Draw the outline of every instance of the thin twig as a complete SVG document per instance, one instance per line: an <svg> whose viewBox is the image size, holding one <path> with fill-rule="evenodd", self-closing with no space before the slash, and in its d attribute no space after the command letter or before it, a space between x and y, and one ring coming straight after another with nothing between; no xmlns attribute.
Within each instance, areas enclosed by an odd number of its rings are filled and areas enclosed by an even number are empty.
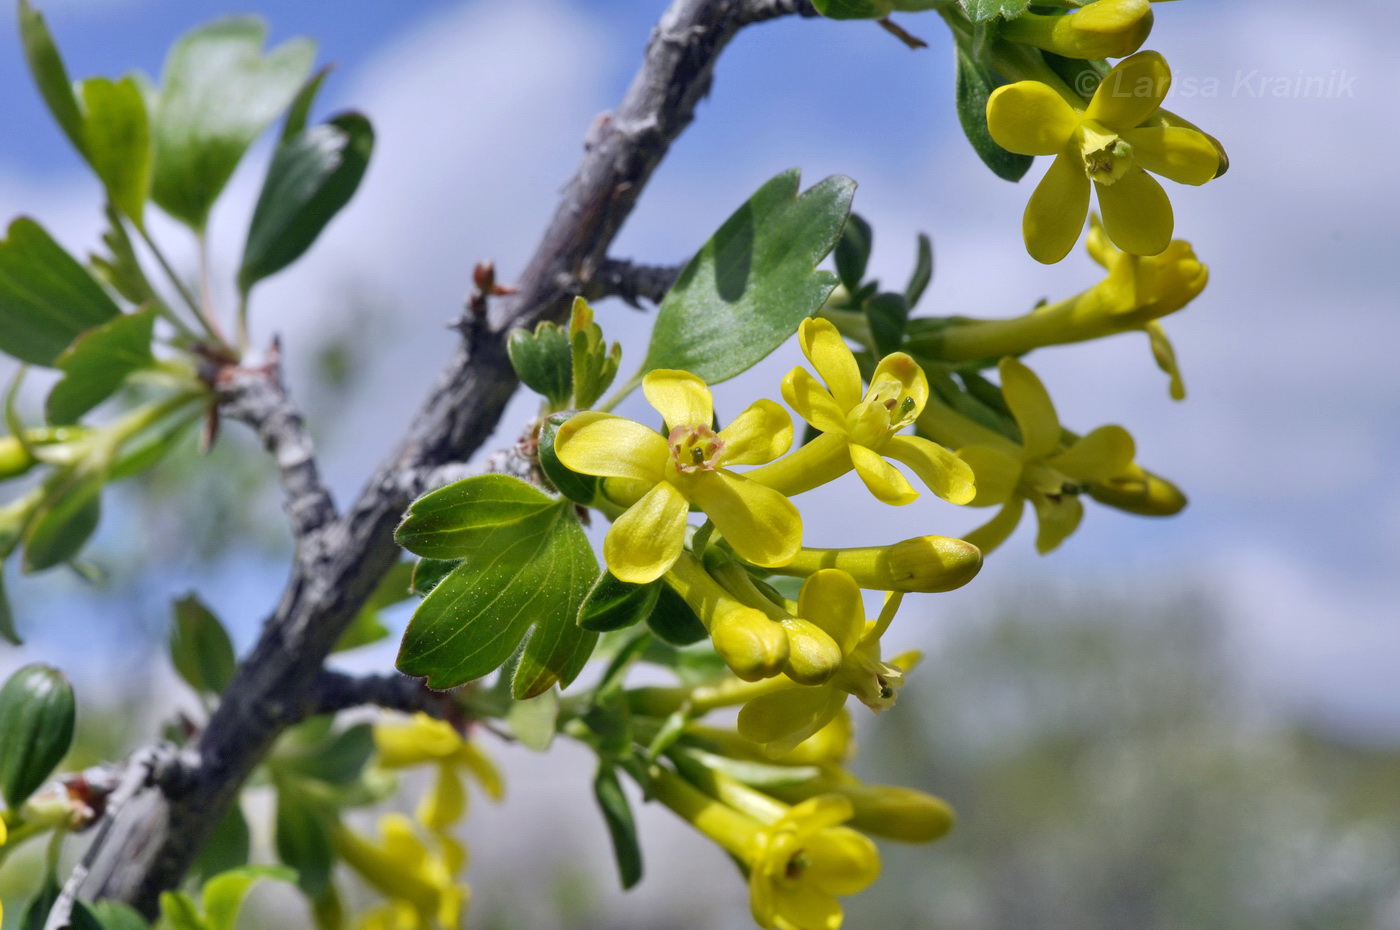
<svg viewBox="0 0 1400 930"><path fill-rule="evenodd" d="M675 282L682 270L681 266L661 266L637 264L630 261L608 258L601 263L593 278L583 290L583 296L592 302L611 296L618 297L631 306L640 309L639 299L645 299L654 305L659 305Z"/></svg>
<svg viewBox="0 0 1400 930"><path fill-rule="evenodd" d="M453 700L448 693L427 689L422 680L395 674L355 676L323 669L317 676L310 689L310 701L307 707L308 716L333 713L359 706L372 706L409 713L423 712L439 718L447 716Z"/></svg>

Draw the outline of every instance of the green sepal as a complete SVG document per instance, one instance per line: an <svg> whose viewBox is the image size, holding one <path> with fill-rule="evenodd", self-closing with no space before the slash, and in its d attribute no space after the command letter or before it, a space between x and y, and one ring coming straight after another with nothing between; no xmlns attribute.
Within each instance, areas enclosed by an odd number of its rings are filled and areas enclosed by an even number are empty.
<svg viewBox="0 0 1400 930"><path fill-rule="evenodd" d="M653 609L646 619L648 627L662 640L674 646L685 646L707 639L708 633L702 622L691 606L668 585L662 585Z"/></svg>
<svg viewBox="0 0 1400 930"><path fill-rule="evenodd" d="M632 626L651 615L661 592L667 586L659 579L646 584L633 584L621 581L605 570L592 587L580 608L577 623L583 629L598 632L607 632Z"/></svg>
<svg viewBox="0 0 1400 930"><path fill-rule="evenodd" d="M0 793L9 809L15 812L50 776L71 747L75 718L75 700L71 685L60 671L47 665L31 664L18 669L0 689Z"/></svg>
<svg viewBox="0 0 1400 930"><path fill-rule="evenodd" d="M545 476L561 494L575 502L587 506L593 504L599 492L600 479L596 476L580 474L569 469L560 461L555 450L555 440L558 428L571 417L572 413L556 413L547 418L541 426L537 447L540 466Z"/></svg>
<svg viewBox="0 0 1400 930"><path fill-rule="evenodd" d="M547 400L553 409L560 409L568 406L573 389L573 351L569 335L565 329L551 322L545 321L538 324L533 332L521 328L511 331L507 341L507 351L513 367L522 382Z"/></svg>
<svg viewBox="0 0 1400 930"><path fill-rule="evenodd" d="M617 864L622 888L626 890L636 885L643 877L643 862L634 819L629 801L623 790L614 766L600 759L593 786L595 798L607 826Z"/></svg>
<svg viewBox="0 0 1400 930"><path fill-rule="evenodd" d="M174 621L171 628L169 647L173 665L181 678L197 692L215 696L222 693L232 679L237 665L233 645L223 625L213 613L195 594L191 593L173 603Z"/></svg>
<svg viewBox="0 0 1400 930"><path fill-rule="evenodd" d="M129 376L154 364L151 347L157 313L153 306L133 313L121 315L80 335L56 360L55 364L64 374L51 390L46 401L46 417L52 425L74 424L85 414L113 395L125 382Z"/></svg>
<svg viewBox="0 0 1400 930"><path fill-rule="evenodd" d="M1012 153L998 145L991 136L986 117L987 102L997 83L986 66L977 61L959 44L956 49L957 71L955 94L956 106L959 121L970 144L986 166L999 177L1012 182L1019 181L1029 169L1033 161L1032 156Z"/></svg>

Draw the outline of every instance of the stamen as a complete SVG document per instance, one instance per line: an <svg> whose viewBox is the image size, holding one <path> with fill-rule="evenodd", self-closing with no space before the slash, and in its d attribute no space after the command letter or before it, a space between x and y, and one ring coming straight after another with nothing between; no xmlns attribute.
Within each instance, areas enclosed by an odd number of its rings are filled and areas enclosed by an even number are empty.
<svg viewBox="0 0 1400 930"><path fill-rule="evenodd" d="M803 873L810 865L810 859L806 856L804 851L798 850L789 860L785 868L785 877L790 880L795 880L801 877Z"/></svg>

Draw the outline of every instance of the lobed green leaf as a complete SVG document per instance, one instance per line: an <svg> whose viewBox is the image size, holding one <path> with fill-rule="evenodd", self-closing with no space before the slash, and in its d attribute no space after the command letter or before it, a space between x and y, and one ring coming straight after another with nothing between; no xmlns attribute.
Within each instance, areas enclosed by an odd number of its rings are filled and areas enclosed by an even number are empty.
<svg viewBox="0 0 1400 930"><path fill-rule="evenodd" d="M50 423L57 425L71 424L116 392L131 374L151 366L154 362L151 347L157 313L153 306L134 313L121 315L80 335L58 358L55 364L64 374L51 390L46 401L46 415Z"/></svg>

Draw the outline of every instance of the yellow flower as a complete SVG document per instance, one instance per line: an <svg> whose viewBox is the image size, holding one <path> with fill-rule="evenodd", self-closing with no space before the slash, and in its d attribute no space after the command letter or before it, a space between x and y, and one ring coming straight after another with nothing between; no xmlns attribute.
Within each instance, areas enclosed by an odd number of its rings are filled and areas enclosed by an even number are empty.
<svg viewBox="0 0 1400 930"><path fill-rule="evenodd" d="M1018 525L1027 499L1034 504L1039 521L1036 549L1043 554L1053 550L1076 529L1084 513L1079 494L1093 484L1106 483L1131 468L1135 451L1133 439L1121 426L1102 426L1061 450L1064 436L1055 409L1042 383L1028 367L1013 358L1005 358L999 365L1002 394L1022 437L1020 445L944 407L934 409L919 423L922 430L958 448L958 454L971 464L978 477L978 492L972 506L1003 506L995 518L965 537L986 553L1000 545Z"/></svg>
<svg viewBox="0 0 1400 930"><path fill-rule="evenodd" d="M465 910L470 897L470 888L454 878L466 865L466 849L446 837L438 836L441 852L432 853L415 832L408 818L400 814L388 814L379 820L380 842L374 843L339 824L333 836L337 852L346 863L370 884L392 900L366 916L363 926L383 930L460 930L465 926Z"/></svg>
<svg viewBox="0 0 1400 930"><path fill-rule="evenodd" d="M752 803L739 810L702 792L676 773L659 767L653 770L653 789L657 798L737 858L748 871L751 909L756 922L766 930L839 930L844 915L837 897L858 894L879 878L880 862L877 849L869 839L853 829L841 826L854 812L850 801L835 795L814 797L791 808L751 790Z"/></svg>
<svg viewBox="0 0 1400 930"><path fill-rule="evenodd" d="M769 789L775 796L790 803L799 803L816 795L835 794L847 799L852 805L851 825L860 830L883 838L912 843L926 843L939 839L951 830L956 818L950 806L940 798L910 787L863 783L839 765L824 765L822 774L804 783L779 785Z"/></svg>
<svg viewBox="0 0 1400 930"><path fill-rule="evenodd" d="M1088 209L1090 186L1096 190L1108 237L1123 250L1140 255L1155 255L1167 248L1173 233L1173 213L1166 193L1147 170L1184 184L1201 185L1214 178L1220 167L1220 154L1204 132L1179 126L1142 125L1157 113L1170 85L1170 70L1157 52L1142 51L1120 62L1105 77L1084 111L1074 108L1045 83L1021 81L998 88L987 101L988 126L994 140L1012 153L1057 156L1031 197L1023 216L1023 234L1030 255L1045 264L1063 259L1080 235Z"/></svg>
<svg viewBox="0 0 1400 930"><path fill-rule="evenodd" d="M917 653L897 658L893 664L881 661L879 640L891 622L902 595L891 594L879 618L866 624L860 589L850 575L834 568L815 572L801 588L798 607L800 616L824 630L839 645L844 659L834 675L825 684L808 686L778 681L772 689L749 700L738 714L738 730L744 737L762 745L769 755L785 754L828 724L841 712L849 695L853 695L877 713L893 705L904 678L904 668L917 661Z"/></svg>
<svg viewBox="0 0 1400 930"><path fill-rule="evenodd" d="M1061 56L1079 59L1119 58L1136 52L1146 39L1151 29L1153 18L1149 0L1099 0L1077 10L1066 13L1044 15L1027 12L1003 23L998 30L999 37L1052 52Z"/></svg>
<svg viewBox="0 0 1400 930"><path fill-rule="evenodd" d="M973 473L951 452L921 437L897 434L915 422L930 394L923 370L906 353L893 353L880 361L864 394L857 361L834 325L825 319L807 319L798 330L802 350L825 383L825 387L805 369L796 366L784 379L781 392L789 405L823 434L790 456L749 473L749 477L791 496L829 482L854 468L868 489L884 503L902 505L914 501L919 495L902 474L885 460L890 457L910 467L935 494L954 503L965 503L973 497Z"/></svg>
<svg viewBox="0 0 1400 930"><path fill-rule="evenodd" d="M768 463L788 450L792 440L791 419L774 401L757 400L724 429L714 433L712 396L702 380L686 371L656 370L644 377L643 390L650 404L662 414L669 432L666 438L636 422L606 413L587 411L575 415L557 430L555 448L561 463L578 473L631 480L649 488L615 521L604 541L604 558L612 574L625 582L647 583L663 575L678 558L684 546L687 517L691 502L701 509L742 559L766 568L784 563L801 545L801 520L798 511L782 494L730 471L727 466Z"/></svg>
<svg viewBox="0 0 1400 930"><path fill-rule="evenodd" d="M388 770L434 764L438 771L432 790L424 796L416 812L417 821L436 833L443 833L460 820L466 812L467 794L460 773L471 773L488 797L497 802L504 796L503 784L497 768L476 744L467 740L449 724L420 712L403 724L375 724L373 732L379 766Z"/></svg>

